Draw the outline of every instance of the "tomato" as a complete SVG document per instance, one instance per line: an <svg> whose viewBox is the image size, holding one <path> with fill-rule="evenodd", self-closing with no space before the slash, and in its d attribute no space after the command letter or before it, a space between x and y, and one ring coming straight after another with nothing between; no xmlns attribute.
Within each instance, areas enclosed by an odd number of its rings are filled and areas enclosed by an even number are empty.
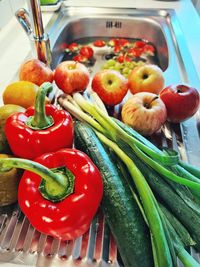
<svg viewBox="0 0 200 267"><path fill-rule="evenodd" d="M123 50L123 46L119 45L115 45L114 50L115 53L118 53L122 51Z"/></svg>
<svg viewBox="0 0 200 267"><path fill-rule="evenodd" d="M68 45L68 50L72 52L75 52L79 49L79 45L76 43L74 42Z"/></svg>
<svg viewBox="0 0 200 267"><path fill-rule="evenodd" d="M88 58L80 54L78 54L76 55L72 58L75 62L76 61L82 63L84 63L88 61Z"/></svg>
<svg viewBox="0 0 200 267"><path fill-rule="evenodd" d="M118 40L118 44L122 46L126 46L130 44L130 42L126 39L122 38Z"/></svg>
<svg viewBox="0 0 200 267"><path fill-rule="evenodd" d="M122 54L118 56L116 60L121 63L126 62L131 62L132 61L130 57L126 55Z"/></svg>
<svg viewBox="0 0 200 267"><path fill-rule="evenodd" d="M108 43L109 46L113 47L117 45L118 45L118 39L111 39Z"/></svg>
<svg viewBox="0 0 200 267"><path fill-rule="evenodd" d="M141 48L143 48L146 44L146 42L142 41L137 41L134 43L134 47Z"/></svg>
<svg viewBox="0 0 200 267"><path fill-rule="evenodd" d="M88 59L92 58L94 53L93 49L89 46L83 46L80 50L80 54Z"/></svg>
<svg viewBox="0 0 200 267"><path fill-rule="evenodd" d="M136 57L140 57L142 55L143 51L143 49L138 47L139 48L135 47L133 47L128 50L128 55L131 56Z"/></svg>
<svg viewBox="0 0 200 267"><path fill-rule="evenodd" d="M148 53L149 54L154 55L155 51L155 48L152 46L154 45L146 44L143 49L144 53Z"/></svg>
<svg viewBox="0 0 200 267"><path fill-rule="evenodd" d="M93 42L93 45L97 47L104 47L106 45L105 41L101 40L97 40Z"/></svg>

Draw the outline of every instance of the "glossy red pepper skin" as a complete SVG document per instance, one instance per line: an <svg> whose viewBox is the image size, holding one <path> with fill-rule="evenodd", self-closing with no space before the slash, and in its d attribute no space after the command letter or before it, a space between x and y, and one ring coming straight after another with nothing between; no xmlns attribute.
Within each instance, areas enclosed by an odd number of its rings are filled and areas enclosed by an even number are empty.
<svg viewBox="0 0 200 267"><path fill-rule="evenodd" d="M34 107L31 107L26 110L25 113L17 113L7 119L6 123L5 128L6 137L13 154L19 157L29 159L33 159L47 152L52 152L64 147L72 147L74 131L73 125L73 121L71 116L67 111L57 109L57 107L53 105L45 105L46 115L51 115L54 120L54 124L46 129L38 130L34 130L30 128L25 123L29 117L34 115Z"/></svg>
<svg viewBox="0 0 200 267"><path fill-rule="evenodd" d="M62 166L66 166L75 176L75 181L74 192L70 195L66 197L63 201L55 203L43 198L38 189L41 181L41 177L29 171L25 171L20 182L18 192L18 199L20 208L27 217L32 225L39 231L45 234L64 240L70 240L82 235L88 230L91 222L100 204L103 192L103 185L100 172L87 155L80 151L75 149L64 149L51 153L47 153L34 160L49 168L54 168Z"/></svg>

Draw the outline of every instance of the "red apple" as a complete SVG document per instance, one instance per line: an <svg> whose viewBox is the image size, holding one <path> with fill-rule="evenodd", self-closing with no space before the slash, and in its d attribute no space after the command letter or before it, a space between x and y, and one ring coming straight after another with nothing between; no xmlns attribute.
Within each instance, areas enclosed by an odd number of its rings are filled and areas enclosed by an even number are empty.
<svg viewBox="0 0 200 267"><path fill-rule="evenodd" d="M200 102L200 98L198 90L190 86L181 84L179 85L171 85L163 89L160 93L160 97L165 104L167 109L167 120L173 123L178 123L188 119L194 115L197 111L199 107Z"/></svg>
<svg viewBox="0 0 200 267"><path fill-rule="evenodd" d="M130 126L141 134L146 135L150 135L158 131L165 122L167 117L167 113L165 105L161 99L159 98L157 94L155 94L147 92L140 92L142 93L137 93L132 96L126 101L122 107L121 116L124 123Z"/></svg>
<svg viewBox="0 0 200 267"><path fill-rule="evenodd" d="M90 77L90 76L89 72L87 68L84 64L71 60L73 61L64 61L59 64L56 68L54 74L54 79L56 84L63 92L67 94L71 94L75 92L83 92L87 87L89 83Z"/></svg>
<svg viewBox="0 0 200 267"><path fill-rule="evenodd" d="M164 83L165 83L164 79L163 72L158 66L151 64L144 64L146 65L139 66L133 69L130 74L129 73L128 80L129 88L132 94L138 93L141 92L149 92L157 94L164 88Z"/></svg>
<svg viewBox="0 0 200 267"><path fill-rule="evenodd" d="M105 70L103 70L96 73L93 78L91 86L93 90L94 91L98 94L102 101L107 105L113 106L120 103L123 99L127 93L128 89L128 85L127 80L124 76L117 71L109 69Z"/></svg>
<svg viewBox="0 0 200 267"><path fill-rule="evenodd" d="M20 68L19 73L19 78L20 80L29 81L39 86L43 83L46 82L52 82L53 80L53 72L49 67L39 60L37 59L32 59L23 63Z"/></svg>

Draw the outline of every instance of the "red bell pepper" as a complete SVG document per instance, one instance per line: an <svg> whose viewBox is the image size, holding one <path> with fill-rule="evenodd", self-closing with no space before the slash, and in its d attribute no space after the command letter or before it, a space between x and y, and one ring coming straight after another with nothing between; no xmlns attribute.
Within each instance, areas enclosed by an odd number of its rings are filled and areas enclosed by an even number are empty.
<svg viewBox="0 0 200 267"><path fill-rule="evenodd" d="M101 175L99 171L88 156L79 150L66 148L58 151L44 154L33 161L19 158L8 158L0 159L0 171L9 171L12 167L26 169L20 181L18 192L18 199L19 205L22 211L27 217L32 225L39 231L43 233L59 239L66 240L73 239L85 233L89 228L91 222L100 204L103 192L103 185Z"/></svg>
<svg viewBox="0 0 200 267"><path fill-rule="evenodd" d="M38 156L44 153L49 152L55 151L61 148L66 147L72 147L74 130L73 125L73 121L71 115L66 111L58 109L55 105L45 105L45 100L46 94L52 90L52 86L51 83L44 83L39 89L37 94L35 103L35 107L31 107L26 110L25 113L18 113L14 114L6 120L5 131L6 137L13 154L19 157L30 159L33 159Z"/></svg>

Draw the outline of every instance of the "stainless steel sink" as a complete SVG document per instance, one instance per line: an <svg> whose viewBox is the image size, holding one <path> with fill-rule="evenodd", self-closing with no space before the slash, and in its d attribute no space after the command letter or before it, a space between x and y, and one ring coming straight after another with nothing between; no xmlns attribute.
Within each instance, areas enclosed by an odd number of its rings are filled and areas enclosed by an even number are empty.
<svg viewBox="0 0 200 267"><path fill-rule="evenodd" d="M157 59L156 63L161 67L164 72L165 80L165 85L185 83L199 88L200 82L183 36L175 11L170 9L165 10L155 9L139 9L105 8L83 7L65 7L52 19L47 27L49 33L52 50L52 64L53 68L64 59L64 54L61 48L64 43L70 43L74 41L85 41L86 43L96 38L101 38L103 39L115 37L122 38L135 38L147 40L156 46L157 53ZM200 153L200 146L196 146L196 142L200 142L199 137L200 127L199 111L195 117L181 124L179 129L181 141L185 149L179 149L183 157L196 165L200 167L199 157ZM168 136L173 127L170 127L166 129ZM99 66L95 66L95 71L98 70Z"/></svg>
<svg viewBox="0 0 200 267"><path fill-rule="evenodd" d="M49 34L52 51L52 67L54 68L64 59L63 44L76 41L89 42L94 39L107 39L112 37L144 39L152 43L156 47L157 53L157 59L156 63L163 69L165 78L166 85L173 84L187 83L197 88L200 82L192 61L174 10L144 9L106 8L82 7L63 7L59 12L55 14L46 29ZM53 266L65 265L70 266L123 266L120 260L116 247L110 234L108 235L109 230L99 215L95 218L88 233L74 241L64 242L60 242L37 232L29 223L27 219L21 213L17 205L3 208L0 211L0 261L11 261L19 265L45 266L50 261L56 262ZM167 124L163 127L162 132L155 136L156 141L161 145L168 146L178 151L183 159L187 160L200 168L200 141L199 137L200 131L199 111L194 117L185 122L175 126ZM192 249L191 252L198 261L199 257ZM101 66L97 65L95 70Z"/></svg>

